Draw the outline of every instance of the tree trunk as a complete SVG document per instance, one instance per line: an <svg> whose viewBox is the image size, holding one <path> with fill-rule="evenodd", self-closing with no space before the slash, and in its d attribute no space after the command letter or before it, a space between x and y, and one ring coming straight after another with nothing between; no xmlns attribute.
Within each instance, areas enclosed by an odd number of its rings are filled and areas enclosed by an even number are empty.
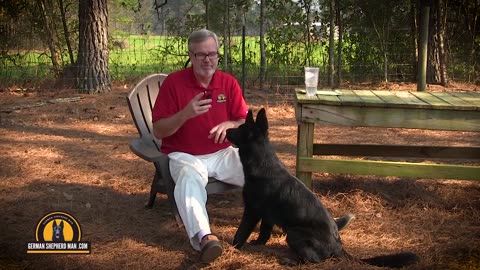
<svg viewBox="0 0 480 270"><path fill-rule="evenodd" d="M229 0L224 0L224 8L225 8L223 25L224 27L223 32L224 48L223 67L224 71L228 71L228 66L229 68L228 61L229 57L228 53L229 53L228 47L229 43L228 36L229 20L228 13L229 7L228 9L229 4Z"/></svg>
<svg viewBox="0 0 480 270"><path fill-rule="evenodd" d="M386 48L383 49L384 66L384 82L387 83L388 83L388 56Z"/></svg>
<svg viewBox="0 0 480 270"><path fill-rule="evenodd" d="M53 68L55 75L59 75L61 70L59 62L59 58L58 53L56 47L56 36L54 32L54 27L53 18L52 14L47 14L47 12L51 13L53 9L53 5L51 0L38 0L37 2L40 13L46 34L46 42L48 47L50 51L50 57L52 62Z"/></svg>
<svg viewBox="0 0 480 270"><path fill-rule="evenodd" d="M328 85L333 88L334 82L334 56L334 47L335 21L335 0L330 0L329 3L329 20L330 24L329 29L329 49L328 70Z"/></svg>
<svg viewBox="0 0 480 270"><path fill-rule="evenodd" d="M259 19L260 25L259 33L260 37L260 91L263 91L264 87L264 83L266 74L266 62L265 49L264 30L265 10L265 1L267 0L261 0L260 3L260 21Z"/></svg>
<svg viewBox="0 0 480 270"><path fill-rule="evenodd" d="M447 86L447 73L445 47L444 41L446 22L446 8L443 4L443 0L436 0L437 12L437 22L438 44L439 61L440 67L440 82L442 86Z"/></svg>
<svg viewBox="0 0 480 270"><path fill-rule="evenodd" d="M425 91L426 85L427 69L428 35L429 30L429 25L430 7L428 1L420 1L421 4L419 6L421 10L420 15L419 43L418 48L419 52L418 53L418 67L417 72L418 70L417 83L417 91Z"/></svg>
<svg viewBox="0 0 480 270"><path fill-rule="evenodd" d="M312 26L311 21L311 0L309 1L305 1L304 5L306 16L306 32L305 30L306 35L304 36L306 41L306 58L304 64L305 65L310 66L312 62L312 55L311 36L312 36L311 29Z"/></svg>
<svg viewBox="0 0 480 270"><path fill-rule="evenodd" d="M70 64L73 65L75 61L74 58L72 47L71 45L69 32L67 22L65 13L66 11L64 5L63 0L58 0L62 21L63 28L64 32L65 40L67 46L68 52L70 59Z"/></svg>
<svg viewBox="0 0 480 270"><path fill-rule="evenodd" d="M389 49L389 44L390 28L390 24L387 24L384 28L384 32L383 37L384 35L384 41L382 45L382 47L384 58L384 82L387 83L388 83L388 73L389 59L388 55Z"/></svg>
<svg viewBox="0 0 480 270"><path fill-rule="evenodd" d="M83 0L79 2L79 47L77 65L78 69L77 86L79 92L92 93L110 92L111 86L108 63L109 59L107 34L108 28L108 23L107 16L108 12L107 5L107 0Z"/></svg>
<svg viewBox="0 0 480 270"><path fill-rule="evenodd" d="M468 16L467 22L467 28L469 32L471 37L470 48L470 62L468 65L470 66L470 70L468 78L468 81L476 84L480 84L480 78L478 70L480 57L478 55L478 39L479 33L477 29L480 25L480 4L478 0L476 0L474 7L472 7L473 11L471 16Z"/></svg>
<svg viewBox="0 0 480 270"><path fill-rule="evenodd" d="M339 87L341 86L342 76L342 53L343 39L342 26L342 22L340 4L340 0L335 0L336 15L338 30L338 34L337 55L337 77L336 86Z"/></svg>
<svg viewBox="0 0 480 270"><path fill-rule="evenodd" d="M204 0L205 10L205 17L206 29L210 29L209 18L209 0Z"/></svg>
<svg viewBox="0 0 480 270"><path fill-rule="evenodd" d="M379 41L381 53L382 53L384 74L384 82L387 83L388 81L388 47L387 47L389 36L389 25L380 25L381 29L381 30L377 29L379 28L375 22L375 21L371 15L369 17L373 26L375 32Z"/></svg>
<svg viewBox="0 0 480 270"><path fill-rule="evenodd" d="M417 75L416 77L417 72L418 52L418 45L417 47L418 41L417 37L418 35L418 30L417 17L418 13L416 8L416 4L415 4L417 0L411 0L410 3L410 17L411 21L410 28L412 34L411 35L411 45L413 50L414 50L412 54L412 71L411 69L412 77L412 81L416 81Z"/></svg>
<svg viewBox="0 0 480 270"><path fill-rule="evenodd" d="M441 84L441 71L440 56L440 52L439 48L441 47L440 42L440 34L437 27L439 22L438 13L437 9L439 8L437 5L437 1L435 0L431 5L429 25L428 38L428 54L427 69L426 82L430 84Z"/></svg>

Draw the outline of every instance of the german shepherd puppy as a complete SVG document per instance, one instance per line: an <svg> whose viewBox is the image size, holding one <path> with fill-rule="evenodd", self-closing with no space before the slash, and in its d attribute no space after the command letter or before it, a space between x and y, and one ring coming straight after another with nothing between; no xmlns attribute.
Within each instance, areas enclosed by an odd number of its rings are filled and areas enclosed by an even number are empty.
<svg viewBox="0 0 480 270"><path fill-rule="evenodd" d="M245 177L245 184L243 188L244 210L242 219L233 240L233 246L239 249L243 246L258 223L261 221L259 237L251 243L263 246L269 239L274 225L279 226L286 234L286 242L296 255L294 258L283 259L281 263L291 265L308 262L317 263L331 257L344 257L356 260L343 249L336 223L328 211L312 192L299 180L289 172L279 159L269 141L268 134L268 124L265 109L262 108L258 113L255 123L250 109L245 123L237 128L227 130L227 139L238 147ZM402 267L416 262L418 258L415 254L407 252L390 255L379 256L360 260L371 265L391 267Z"/></svg>

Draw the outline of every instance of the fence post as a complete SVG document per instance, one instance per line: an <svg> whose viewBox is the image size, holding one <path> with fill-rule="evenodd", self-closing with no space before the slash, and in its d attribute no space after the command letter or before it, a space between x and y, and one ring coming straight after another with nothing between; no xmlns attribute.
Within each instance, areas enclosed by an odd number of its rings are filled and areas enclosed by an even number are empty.
<svg viewBox="0 0 480 270"><path fill-rule="evenodd" d="M245 18L245 14L243 18L242 33L242 77L241 82L242 94L245 98L245 80L246 72L245 68L246 54L246 48L245 43L246 35Z"/></svg>
<svg viewBox="0 0 480 270"><path fill-rule="evenodd" d="M419 49L418 69L417 84L417 91L425 91L426 85L427 62L428 42L428 33L429 19L430 7L428 4L424 4L421 11L421 22L419 34L419 42L420 40Z"/></svg>

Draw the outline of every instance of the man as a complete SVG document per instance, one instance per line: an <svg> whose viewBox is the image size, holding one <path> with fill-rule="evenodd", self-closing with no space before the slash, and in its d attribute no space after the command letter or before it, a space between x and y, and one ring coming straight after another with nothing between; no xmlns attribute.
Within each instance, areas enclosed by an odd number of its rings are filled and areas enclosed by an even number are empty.
<svg viewBox="0 0 480 270"><path fill-rule="evenodd" d="M206 207L207 195L205 187L208 182L208 177L214 177L221 181L243 187L244 181L242 166L236 149L232 147L226 139L226 130L244 123L248 109L239 85L234 77L226 73L217 70L219 42L216 34L205 29L192 32L188 40L188 52L192 67L171 73L163 82L153 109L153 127L155 136L162 140L161 151L169 155L171 175L175 182L174 197L181 217L193 248L200 252L200 259L204 262L210 262L220 256L223 250L220 241L211 232Z"/></svg>
<svg viewBox="0 0 480 270"><path fill-rule="evenodd" d="M208 177L214 177L218 180L238 186L244 186L244 175L237 149L232 147L226 139L226 129L234 128L244 123L248 110L239 85L234 77L217 69L219 56L218 52L219 44L217 34L205 29L192 32L188 40L188 52L192 67L171 73L162 84L152 112L153 127L155 136L162 140L161 151L169 155L171 175L175 183L174 195L178 210L193 248L200 252L200 258L202 262L211 262L221 255L223 251L221 244L217 237L211 233L206 207L207 195L205 188L208 182ZM336 221L340 229L346 226L354 217L347 215Z"/></svg>

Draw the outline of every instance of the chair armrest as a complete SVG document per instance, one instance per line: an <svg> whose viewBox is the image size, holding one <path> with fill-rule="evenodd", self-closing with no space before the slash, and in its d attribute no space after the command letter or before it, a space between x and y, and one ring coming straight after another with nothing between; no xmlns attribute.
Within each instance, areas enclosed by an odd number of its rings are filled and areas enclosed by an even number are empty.
<svg viewBox="0 0 480 270"><path fill-rule="evenodd" d="M153 162L161 159L161 158L166 155L157 150L156 146L153 142L149 142L140 138L137 138L132 140L129 147L131 151L141 158L148 161Z"/></svg>

